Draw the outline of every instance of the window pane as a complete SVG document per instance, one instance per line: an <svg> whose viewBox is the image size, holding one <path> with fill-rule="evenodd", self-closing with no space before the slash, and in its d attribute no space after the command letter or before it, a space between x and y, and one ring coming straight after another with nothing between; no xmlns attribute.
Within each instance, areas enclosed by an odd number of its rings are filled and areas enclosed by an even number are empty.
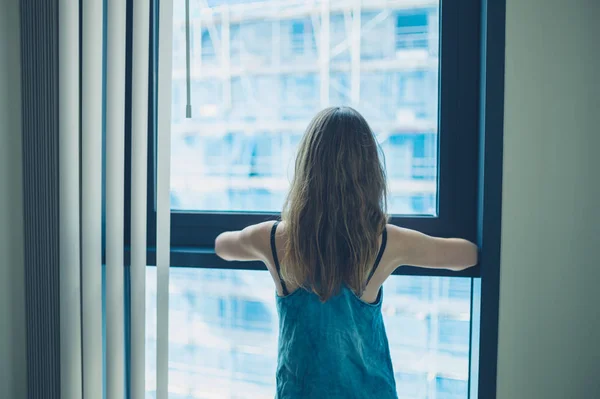
<svg viewBox="0 0 600 399"><path fill-rule="evenodd" d="M349 105L358 109L369 121L378 138L385 156L390 188L390 212L397 214L418 214L435 215L437 211L438 123L439 9L437 1L390 2L379 8L364 2L360 11L354 12L355 0L328 2L329 36L321 29L324 19L320 2L280 1L222 1L190 2L191 119L186 118L187 93L186 82L185 1L175 0L172 89L172 165L171 188L172 208L178 210L235 211L280 211L293 173L295 149L310 119L321 109L329 105Z"/></svg>
<svg viewBox="0 0 600 399"><path fill-rule="evenodd" d="M273 398L275 391L275 375L277 354L278 318L276 313L274 284L268 272L183 268L170 268L169 397L196 398L227 398L246 399ZM385 284L383 310L391 351L399 397L408 399L437 398L467 398L470 312L470 280L460 278L393 276ZM147 398L153 397L155 389L156 307L156 269L151 267L147 269Z"/></svg>

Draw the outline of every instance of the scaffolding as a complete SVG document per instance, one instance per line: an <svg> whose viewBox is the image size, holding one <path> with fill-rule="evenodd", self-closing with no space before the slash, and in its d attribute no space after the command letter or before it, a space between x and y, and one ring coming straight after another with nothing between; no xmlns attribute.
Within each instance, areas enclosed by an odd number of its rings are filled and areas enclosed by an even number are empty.
<svg viewBox="0 0 600 399"><path fill-rule="evenodd" d="M294 145L291 143L301 135L309 120L318 110L331 105L353 105L370 121L380 143L390 151L390 192L402 203L393 212L428 213L436 202L438 65L439 66L439 2L434 0L267 0L241 3L192 0L189 12L189 36L186 34L185 8L182 1L174 6L172 190L178 199L175 209L212 209L211 207L235 207L232 193L271 192L273 197L282 197L291 176L284 171L293 158ZM414 150L396 149L389 139L397 135L425 137L425 148L420 158L412 158ZM397 17L417 14L425 20L411 26L400 26ZM266 146L279 146L273 155L255 154L259 141ZM426 204L422 209L411 210L408 197L421 197ZM246 161L251 152L255 158L242 166L232 160L237 155ZM267 173L244 173L251 163ZM216 148L236 135L229 151ZM201 147L190 145L189 142L200 141ZM418 74L423 83L414 83ZM269 142L265 135L277 136ZM190 58L186 59L186 49L189 46ZM411 170L419 177L410 179ZM398 100L403 95L411 100Z"/></svg>
<svg viewBox="0 0 600 399"><path fill-rule="evenodd" d="M331 105L330 94L332 90L338 91L349 100L347 105L358 107L361 96L361 74L393 72L437 71L439 39L437 15L439 1L425 0L311 0L276 0L209 6L206 0L192 2L190 26L193 45L189 72L191 81L218 81L221 86L219 110L226 112L232 108L232 79L239 78L254 107L260 107L260 99L253 98L249 77L314 74L318 76L319 109ZM388 56L369 59L361 58L361 49L365 49L364 37L388 21L394 13L416 9L430 10L429 30L424 32L407 29L388 32L385 36L389 42L385 51ZM282 22L309 20L312 29L302 32L310 43L314 37L314 51L301 62L289 62L281 51L287 47L282 45ZM241 27L258 23L271 26L267 36L270 43L258 52L248 50ZM173 66L173 82L185 81L187 73L183 59L184 53L175 54ZM185 19L181 13L174 21L175 41L185 40ZM339 40L333 41L331 23L333 14L342 20L343 32ZM421 126L410 126L401 130L430 131L437 129L437 121L427 121ZM349 88L331 81L331 76L336 73L349 73ZM266 129L259 117L251 126L244 126L242 131ZM199 129L188 124L189 128L217 133L226 129L227 125L215 130ZM422 41L429 43L425 48L416 48L415 43ZM232 26L241 31L232 38ZM232 60L233 47L238 60ZM368 108L370 104L361 104Z"/></svg>

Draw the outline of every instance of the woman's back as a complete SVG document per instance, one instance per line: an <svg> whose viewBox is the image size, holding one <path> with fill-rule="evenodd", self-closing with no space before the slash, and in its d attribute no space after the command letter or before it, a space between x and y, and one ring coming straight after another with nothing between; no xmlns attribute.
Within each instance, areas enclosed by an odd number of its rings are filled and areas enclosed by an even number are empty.
<svg viewBox="0 0 600 399"><path fill-rule="evenodd" d="M277 374L277 398L346 398L397 398L393 371L387 338L381 312L381 293L376 303L371 304L361 301L348 287L343 287L337 295L322 303L317 295L300 288L288 296L277 298L277 307L280 319Z"/></svg>
<svg viewBox="0 0 600 399"><path fill-rule="evenodd" d="M219 235L215 243L216 254L227 260L259 260L265 263L274 280L278 294L277 302L280 319L279 353L277 375L278 399L323 398L396 398L393 370L381 311L382 295L381 286L400 264L458 270L476 264L477 248L466 240L436 238L414 231L387 224L385 173L375 136L362 116L350 107L336 107L323 110L312 120L299 146L293 179L282 213L283 224L267 222Z"/></svg>
<svg viewBox="0 0 600 399"><path fill-rule="evenodd" d="M277 306L280 327L278 353L277 378L277 398L396 398L395 383L388 342L381 312L382 296L381 288L374 304L361 300L348 286L342 286L338 294L324 302L314 293L300 287L291 293L287 292L287 286L281 278L275 238L278 223L274 223L271 235L271 247L276 270L285 296L277 296ZM387 233L384 229L380 250L369 277L376 271L386 246Z"/></svg>

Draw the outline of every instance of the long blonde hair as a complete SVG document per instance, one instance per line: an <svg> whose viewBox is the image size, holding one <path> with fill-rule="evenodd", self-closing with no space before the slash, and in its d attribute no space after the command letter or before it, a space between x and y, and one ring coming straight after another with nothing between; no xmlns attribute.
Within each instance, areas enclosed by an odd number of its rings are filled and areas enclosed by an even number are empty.
<svg viewBox="0 0 600 399"><path fill-rule="evenodd" d="M332 107L319 112L310 123L301 141L297 155L293 180L282 213L282 219L286 225L286 242L284 256L282 260L282 276L285 281L312 291L323 301L338 293L341 286L346 285L359 295L363 292L370 272L379 249L379 238L387 224L386 203L387 192L384 166L379 155L379 146L373 133L365 119L354 109L347 107Z"/></svg>

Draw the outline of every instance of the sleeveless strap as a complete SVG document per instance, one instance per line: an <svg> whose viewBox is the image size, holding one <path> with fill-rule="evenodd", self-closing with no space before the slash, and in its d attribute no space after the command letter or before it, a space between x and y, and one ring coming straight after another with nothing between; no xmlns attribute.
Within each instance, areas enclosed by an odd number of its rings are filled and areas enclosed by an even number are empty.
<svg viewBox="0 0 600 399"><path fill-rule="evenodd" d="M271 232L271 245L272 255L275 263L277 274L281 284L284 296L287 296L289 293L286 285L281 275L280 270L280 265L277 254L276 243L276 233L277 227L280 222L276 221L273 225Z"/></svg>
<svg viewBox="0 0 600 399"><path fill-rule="evenodd" d="M386 247L387 241L387 227L383 229L382 238L382 243L375 262L366 282L367 285L376 271L378 267Z"/></svg>

